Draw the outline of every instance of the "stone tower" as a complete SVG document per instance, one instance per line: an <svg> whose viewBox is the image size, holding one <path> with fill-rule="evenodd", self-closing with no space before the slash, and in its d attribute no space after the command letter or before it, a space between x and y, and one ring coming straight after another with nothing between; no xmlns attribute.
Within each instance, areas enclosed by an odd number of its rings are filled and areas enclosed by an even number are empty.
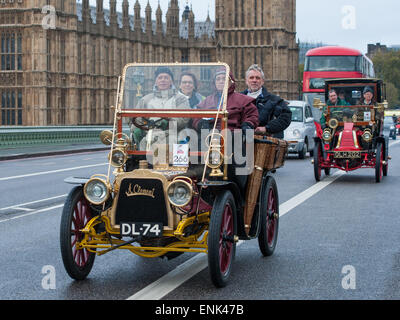
<svg viewBox="0 0 400 320"><path fill-rule="evenodd" d="M257 63L264 69L267 89L287 99L298 99L297 84L298 49L296 41L296 25L295 21L296 11L296 0L216 0L216 15L215 28L217 55L217 59L228 63L231 67L238 82L239 89L245 89L245 73L250 64Z"/></svg>

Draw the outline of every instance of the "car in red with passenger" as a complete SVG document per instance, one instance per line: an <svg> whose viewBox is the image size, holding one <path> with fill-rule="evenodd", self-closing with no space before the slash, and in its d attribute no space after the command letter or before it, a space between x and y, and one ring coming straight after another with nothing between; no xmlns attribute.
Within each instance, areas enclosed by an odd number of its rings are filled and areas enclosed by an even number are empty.
<svg viewBox="0 0 400 320"><path fill-rule="evenodd" d="M320 181L322 169L329 176L330 170L335 168L348 172L363 168L371 168L375 170L375 180L379 183L388 171L389 150L388 137L384 137L384 112L387 107L387 103L385 99L385 88L382 80L361 78L359 79L332 79L326 81L325 90L325 101L328 101L329 91L344 92L344 99L347 105L338 105L332 106L323 104L319 99L314 99L314 106L322 109L326 122L322 124L315 122L317 134L315 141L314 157L312 161L314 168L314 174L316 181ZM368 105L364 104L363 90L367 87L371 88L373 92L372 104Z"/></svg>

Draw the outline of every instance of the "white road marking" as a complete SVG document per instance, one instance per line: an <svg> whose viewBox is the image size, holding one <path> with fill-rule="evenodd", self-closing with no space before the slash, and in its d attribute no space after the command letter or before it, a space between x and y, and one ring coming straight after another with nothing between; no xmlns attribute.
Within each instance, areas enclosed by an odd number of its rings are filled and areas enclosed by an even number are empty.
<svg viewBox="0 0 400 320"><path fill-rule="evenodd" d="M45 208L35 211L25 214L17 216L2 220L0 220L0 223L2 223L14 220L21 218L28 217L26 216L31 216L36 214L48 211L55 209L61 208L65 205L64 204L61 204L46 208Z"/></svg>
<svg viewBox="0 0 400 320"><path fill-rule="evenodd" d="M395 141L394 143L394 141L390 143L389 142L389 147L390 147L399 143L400 143L400 140ZM390 148L389 151L390 153Z"/></svg>
<svg viewBox="0 0 400 320"><path fill-rule="evenodd" d="M170 272L148 286L139 291L135 294L128 298L127 300L159 300L198 273L200 272L208 266L208 258L206 254L202 254L200 253L180 265ZM241 245L244 241L240 240L237 244L237 246Z"/></svg>
<svg viewBox="0 0 400 320"><path fill-rule="evenodd" d="M12 209L18 210L32 212L30 211L34 211L34 209L19 207L17 206Z"/></svg>
<svg viewBox="0 0 400 320"><path fill-rule="evenodd" d="M7 177L0 178L0 181L4 181L16 179L29 177L42 175L56 173L70 171L82 169L87 168L96 167L101 166L108 165L108 163L100 163L102 164L97 164L82 166L70 168L61 169L49 171L33 173L29 174L15 176Z"/></svg>
<svg viewBox="0 0 400 320"><path fill-rule="evenodd" d="M317 183L279 206L279 215L282 216L289 212L296 207L304 202L329 185L345 173L345 171L338 171L330 176L323 178L323 180Z"/></svg>
<svg viewBox="0 0 400 320"><path fill-rule="evenodd" d="M68 194L65 194L57 196L47 198L34 201L20 204L15 205L3 208L0 208L0 211L2 211L10 209L23 209L19 207L24 207L28 205L34 204L47 201L56 199L64 197L68 196L66 195Z"/></svg>
<svg viewBox="0 0 400 320"><path fill-rule="evenodd" d="M173 270L128 298L127 300L159 300L201 271L208 267L208 262L207 255L203 254L198 254L177 267ZM329 185L345 173L342 171L338 171L330 176L312 186L284 203L280 205L280 216L283 216L302 203ZM243 241L238 241L237 246L245 242Z"/></svg>

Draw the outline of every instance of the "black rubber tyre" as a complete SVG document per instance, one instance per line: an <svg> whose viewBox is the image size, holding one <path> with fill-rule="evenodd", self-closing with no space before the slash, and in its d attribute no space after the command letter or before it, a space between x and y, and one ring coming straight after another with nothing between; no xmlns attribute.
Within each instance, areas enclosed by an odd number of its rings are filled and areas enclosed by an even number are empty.
<svg viewBox="0 0 400 320"><path fill-rule="evenodd" d="M232 194L228 189L218 194L214 202L210 220L210 223L208 237L208 263L211 279L213 283L216 287L224 287L227 285L229 277L231 273L236 250L236 243L233 241L237 231L236 218L236 206L234 198Z"/></svg>
<svg viewBox="0 0 400 320"><path fill-rule="evenodd" d="M260 225L261 229L258 238L259 247L261 252L264 256L271 256L274 252L276 247L278 235L279 223L279 200L277 187L275 179L272 177L266 177L266 183L264 183L260 201L260 206L261 214Z"/></svg>
<svg viewBox="0 0 400 320"><path fill-rule="evenodd" d="M376 156L375 175L375 179L377 183L380 183L383 177L383 166L384 154L383 145L382 143L378 143L377 147Z"/></svg>
<svg viewBox="0 0 400 320"><path fill-rule="evenodd" d="M314 173L315 179L318 183L321 179L321 175L320 158L322 158L321 144L319 141L315 143L315 145L313 154L314 162Z"/></svg>
<svg viewBox="0 0 400 320"><path fill-rule="evenodd" d="M299 151L298 156L299 159L305 159L307 151L307 145L305 144L303 144L302 150Z"/></svg>
<svg viewBox="0 0 400 320"><path fill-rule="evenodd" d="M60 226L60 243L62 259L65 268L70 277L76 280L84 280L88 275L92 269L95 258L95 253L90 252L86 249L76 250L76 244L83 239L83 233L79 232L79 230L85 227L92 217L92 211L83 193L83 186L75 186L70 192L66 199L62 214Z"/></svg>

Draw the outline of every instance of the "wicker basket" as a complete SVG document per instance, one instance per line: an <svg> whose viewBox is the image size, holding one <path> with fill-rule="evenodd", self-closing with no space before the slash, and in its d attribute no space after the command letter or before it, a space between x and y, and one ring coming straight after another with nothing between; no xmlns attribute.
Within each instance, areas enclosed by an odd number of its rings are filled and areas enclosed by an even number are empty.
<svg viewBox="0 0 400 320"><path fill-rule="evenodd" d="M246 193L246 204L244 210L244 215L245 229L248 235L250 230L255 208L257 204L260 189L264 170L272 170L283 166L288 149L289 142L266 136L255 136L255 144L254 148L255 152L254 161L254 169L249 178Z"/></svg>

